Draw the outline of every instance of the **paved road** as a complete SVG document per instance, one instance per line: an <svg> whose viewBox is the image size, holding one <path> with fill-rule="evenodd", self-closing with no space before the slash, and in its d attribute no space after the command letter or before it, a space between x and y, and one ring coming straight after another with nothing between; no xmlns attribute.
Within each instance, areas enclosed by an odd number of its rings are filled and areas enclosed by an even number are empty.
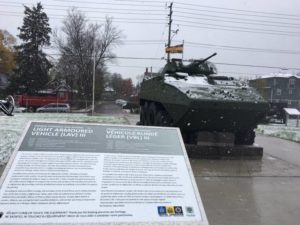
<svg viewBox="0 0 300 225"><path fill-rule="evenodd" d="M123 114L124 112L122 110L121 106L118 105L113 102L104 102L100 104L97 104L95 107L95 112L101 114Z"/></svg>
<svg viewBox="0 0 300 225"><path fill-rule="evenodd" d="M190 159L199 190L207 213L208 219L211 225L230 225L234 224L253 225L289 225L300 224L299 220L300 204L300 144L271 137L257 136L256 143L264 147L264 157L260 160L204 160Z"/></svg>

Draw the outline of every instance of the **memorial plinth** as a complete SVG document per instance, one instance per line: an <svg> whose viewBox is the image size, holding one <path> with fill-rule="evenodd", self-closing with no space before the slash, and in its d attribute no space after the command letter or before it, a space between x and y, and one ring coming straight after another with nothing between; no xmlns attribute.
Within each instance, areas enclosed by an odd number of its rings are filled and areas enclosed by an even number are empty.
<svg viewBox="0 0 300 225"><path fill-rule="evenodd" d="M175 128L167 128L87 124L30 122L27 127L3 174L0 183L0 224L125 224L197 224L204 225L208 224L206 216L182 140L179 129Z"/></svg>

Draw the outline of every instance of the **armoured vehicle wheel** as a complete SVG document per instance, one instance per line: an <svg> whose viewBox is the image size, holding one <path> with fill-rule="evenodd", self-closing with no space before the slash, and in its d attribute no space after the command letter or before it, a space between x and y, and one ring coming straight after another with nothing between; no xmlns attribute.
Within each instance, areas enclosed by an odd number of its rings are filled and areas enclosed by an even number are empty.
<svg viewBox="0 0 300 225"><path fill-rule="evenodd" d="M154 125L159 126L171 126L171 119L167 112L163 109L162 109L158 111L155 116L155 120Z"/></svg>
<svg viewBox="0 0 300 225"><path fill-rule="evenodd" d="M255 136L255 132L251 129L249 130L247 130L243 132L240 132L236 133L235 138L235 144L240 145L252 145L254 142Z"/></svg>
<svg viewBox="0 0 300 225"><path fill-rule="evenodd" d="M146 125L145 122L145 109L144 105L142 105L140 111L140 125Z"/></svg>
<svg viewBox="0 0 300 225"><path fill-rule="evenodd" d="M147 102L145 102L143 106L144 115L143 118L143 125L151 125L148 123L149 119L148 121L149 113L149 103Z"/></svg>
<svg viewBox="0 0 300 225"><path fill-rule="evenodd" d="M155 103L154 102L150 103L150 104L147 115L147 124L150 125L155 125L155 119L157 112L157 108Z"/></svg>

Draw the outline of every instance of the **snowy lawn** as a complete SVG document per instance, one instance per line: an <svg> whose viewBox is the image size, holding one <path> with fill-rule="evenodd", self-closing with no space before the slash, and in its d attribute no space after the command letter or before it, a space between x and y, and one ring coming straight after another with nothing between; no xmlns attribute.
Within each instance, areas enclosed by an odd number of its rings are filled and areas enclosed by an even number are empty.
<svg viewBox="0 0 300 225"><path fill-rule="evenodd" d="M6 163L15 147L28 121L40 121L63 122L90 122L95 123L118 124L128 124L128 120L121 115L105 116L89 116L85 114L76 114L42 113L18 113L11 117L0 115L0 166ZM259 125L256 131L258 134L262 134L281 138L291 140L300 143L300 127L295 127L295 122L291 121L288 127L282 124ZM134 116L133 120L137 119Z"/></svg>
<svg viewBox="0 0 300 225"><path fill-rule="evenodd" d="M290 120L288 126L285 126L285 124L275 124L261 125L260 124L256 130L257 133L269 136L277 137L293 141L300 143L300 127L296 127L296 120Z"/></svg>
<svg viewBox="0 0 300 225"><path fill-rule="evenodd" d="M115 116L89 116L85 114L75 114L53 113L17 113L12 117L5 116L0 114L0 166L7 162L19 139L25 127L29 121L40 121L63 122L86 122L95 123L118 124L126 124L127 120L122 116L113 115Z"/></svg>

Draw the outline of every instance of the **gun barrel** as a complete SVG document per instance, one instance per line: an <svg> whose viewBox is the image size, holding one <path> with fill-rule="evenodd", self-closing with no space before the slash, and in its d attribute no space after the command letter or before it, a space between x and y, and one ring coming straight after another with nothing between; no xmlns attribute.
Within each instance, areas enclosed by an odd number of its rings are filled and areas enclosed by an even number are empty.
<svg viewBox="0 0 300 225"><path fill-rule="evenodd" d="M211 58L217 55L217 53L213 53L213 54L209 56L206 58L199 60L195 60L194 62L198 65L199 65L205 62Z"/></svg>
<svg viewBox="0 0 300 225"><path fill-rule="evenodd" d="M208 57L202 60L204 62L217 55L216 51L215 53L214 53Z"/></svg>

